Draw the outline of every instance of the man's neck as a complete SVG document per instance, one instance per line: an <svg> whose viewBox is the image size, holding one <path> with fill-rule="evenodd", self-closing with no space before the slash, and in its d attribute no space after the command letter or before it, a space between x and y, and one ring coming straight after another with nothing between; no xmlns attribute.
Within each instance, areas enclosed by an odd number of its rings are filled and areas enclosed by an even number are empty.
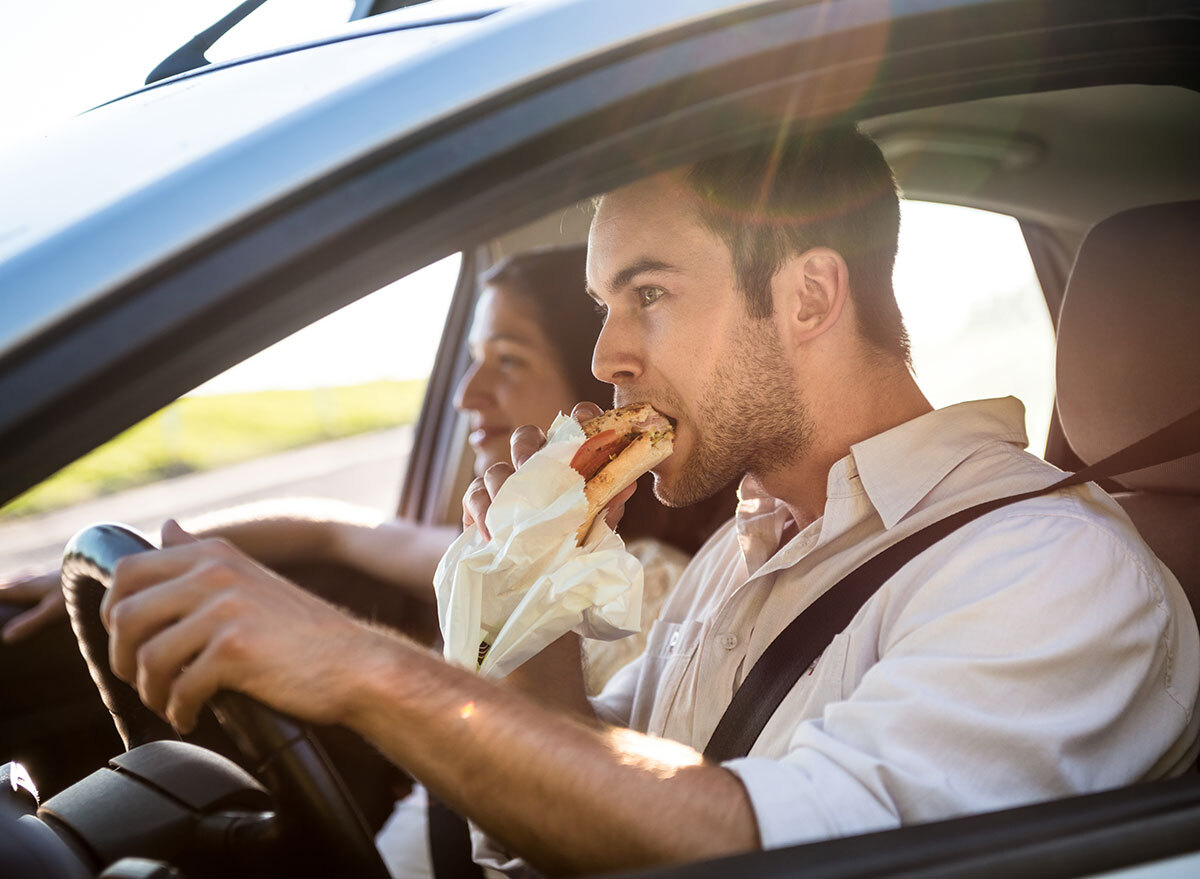
<svg viewBox="0 0 1200 879"><path fill-rule="evenodd" d="M851 446L932 411L932 407L906 369L877 370L865 381L861 376L842 385L835 394L809 401L808 408L813 427L811 445L796 459L775 471L757 476L762 488L787 506L798 530L802 530L822 515L825 507L829 473L834 464L849 454Z"/></svg>

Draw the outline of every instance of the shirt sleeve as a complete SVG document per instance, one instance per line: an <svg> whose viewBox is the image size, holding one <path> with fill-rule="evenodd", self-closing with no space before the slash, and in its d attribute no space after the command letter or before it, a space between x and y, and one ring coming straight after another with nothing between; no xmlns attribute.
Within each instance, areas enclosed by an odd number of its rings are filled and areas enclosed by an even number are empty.
<svg viewBox="0 0 1200 879"><path fill-rule="evenodd" d="M966 529L912 562L909 591L882 589L859 613L879 615L878 657L844 699L827 705L819 717L795 723L784 755L752 755L726 763L748 790L765 847L783 846L1103 789L1175 772L1194 757L1197 719L1192 711L1200 675L1200 645L1177 584L1154 559L1102 525L1069 516L1011 515L982 527ZM771 725L797 717L792 693L772 718Z"/></svg>
<svg viewBox="0 0 1200 879"><path fill-rule="evenodd" d="M468 825L472 846L472 859L481 867L486 879L497 879L502 876L508 879L541 879L542 874L533 869L528 863L514 856L472 822L468 821Z"/></svg>

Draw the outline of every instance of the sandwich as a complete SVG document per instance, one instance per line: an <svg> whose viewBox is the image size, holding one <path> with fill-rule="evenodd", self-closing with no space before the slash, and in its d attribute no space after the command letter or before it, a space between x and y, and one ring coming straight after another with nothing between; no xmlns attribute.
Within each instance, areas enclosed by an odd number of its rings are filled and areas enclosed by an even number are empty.
<svg viewBox="0 0 1200 879"><path fill-rule="evenodd" d="M572 458L571 466L585 478L585 496L588 502L587 516L576 533L577 544L582 545L596 518L615 497L644 474L666 459L673 451L674 429L672 423L649 404L641 403L613 409L581 424L586 440Z"/></svg>
<svg viewBox="0 0 1200 879"><path fill-rule="evenodd" d="M570 466L585 479L584 491L588 506L586 517L575 533L576 545L582 547L597 518L612 500L644 474L666 459L673 451L674 429L672 422L648 404L642 403L613 409L581 423L585 439L570 461ZM481 625L481 636L473 658L477 669L482 667L494 640L507 624L505 619ZM509 597L519 591L506 586ZM443 621L442 627L444 636L447 628ZM453 546L447 555L454 552Z"/></svg>

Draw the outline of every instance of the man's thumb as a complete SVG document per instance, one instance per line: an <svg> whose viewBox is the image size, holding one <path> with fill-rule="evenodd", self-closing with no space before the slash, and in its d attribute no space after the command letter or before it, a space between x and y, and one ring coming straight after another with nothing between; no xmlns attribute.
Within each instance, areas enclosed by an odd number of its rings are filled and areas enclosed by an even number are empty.
<svg viewBox="0 0 1200 879"><path fill-rule="evenodd" d="M163 547L174 546L191 543L199 542L198 539L185 530L173 519L168 519L163 524L161 533L162 543Z"/></svg>

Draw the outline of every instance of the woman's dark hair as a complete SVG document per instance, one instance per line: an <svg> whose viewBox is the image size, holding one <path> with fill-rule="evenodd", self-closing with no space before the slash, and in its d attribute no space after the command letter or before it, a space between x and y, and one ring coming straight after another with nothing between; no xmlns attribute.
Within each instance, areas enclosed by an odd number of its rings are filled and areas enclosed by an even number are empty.
<svg viewBox="0 0 1200 879"><path fill-rule="evenodd" d="M603 322L585 288L586 246L579 245L535 249L505 257L480 276L480 285L502 288L531 306L529 310L558 355L563 372L579 401L592 401L607 409L613 401L613 387L595 378L591 371L592 353ZM640 480L637 492L628 504L619 529L626 541L648 536L669 543L693 555L717 527L733 515L737 499L732 485L706 500L687 508L667 509L653 497L652 477L648 474Z"/></svg>
<svg viewBox="0 0 1200 879"><path fill-rule="evenodd" d="M480 286L502 287L506 292L514 294L530 306L529 313L538 323L545 336L558 353L561 367L578 400L595 402L605 408L612 406L613 386L595 379L591 370L592 353L600 330L602 321L593 301L585 292L586 246L578 245L535 249L505 257L480 276Z"/></svg>

